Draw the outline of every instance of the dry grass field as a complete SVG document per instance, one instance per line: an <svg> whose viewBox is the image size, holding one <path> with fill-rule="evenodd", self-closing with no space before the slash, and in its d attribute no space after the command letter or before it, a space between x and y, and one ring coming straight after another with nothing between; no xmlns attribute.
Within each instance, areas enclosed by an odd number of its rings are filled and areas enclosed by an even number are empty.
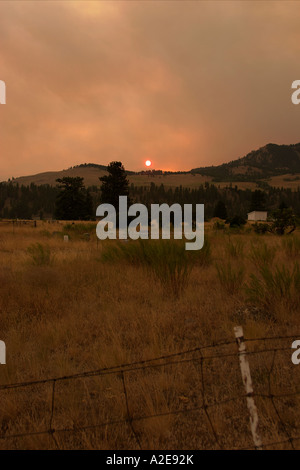
<svg viewBox="0 0 300 470"><path fill-rule="evenodd" d="M285 175L280 175L272 177L268 180L267 181L270 186L277 187L281 188L281 187L290 189L293 191L297 191L300 185L300 175L298 174L287 174Z"/></svg>
<svg viewBox="0 0 300 470"><path fill-rule="evenodd" d="M202 184L203 186L205 182L211 182L212 178L208 176L203 176L199 174L194 174L189 173L185 174L171 174L150 176L146 175L131 175L128 177L130 184L132 183L136 186L149 186L152 182L158 185L164 184L165 187L172 187L174 188L179 186L193 188L198 188Z"/></svg>
<svg viewBox="0 0 300 470"><path fill-rule="evenodd" d="M55 181L59 178L68 177L75 177L79 176L84 178L85 186L99 185L99 177L102 177L106 172L100 169L93 167L77 167L58 171L50 171L34 175L24 176L19 177L15 178L14 182L22 185L28 186L32 183L39 185L48 184L54 186L58 183Z"/></svg>
<svg viewBox="0 0 300 470"><path fill-rule="evenodd" d="M267 340L247 343L248 350L257 352L249 357L260 423L259 428L263 443L269 449L300 448L300 440L288 441L289 437L300 437L300 367L291 363L291 343L300 331L300 275L296 264L300 259L300 236L297 232L289 238L254 234L248 225L242 232L229 233L206 226L207 247L203 254L171 263L172 252L154 266L143 262L131 247L139 242L98 241L91 224L77 230L62 223L50 224L40 221L35 229L31 224L17 226L5 221L0 223L0 339L6 342L7 364L0 366L0 449L192 449L247 448L253 446L233 329L237 324L243 326L246 339L292 335L293 339ZM148 360L149 362L88 376L9 388L4 385L56 378ZM69 233L70 242L63 242L63 233ZM213 343L217 346L201 350L196 349ZM83 232L91 232L90 241L83 236ZM162 356L170 356L158 361L149 361ZM42 433L51 428L55 433ZM183 355L171 355L190 350ZM283 395L274 399L269 395ZM171 267L167 273L164 266Z"/></svg>
<svg viewBox="0 0 300 470"><path fill-rule="evenodd" d="M66 177L66 176L73 177L79 176L84 178L84 184L87 186L100 185L99 178L106 174L106 172L94 167L78 167L65 170L53 172L47 172L34 175L19 177L14 180L15 183L27 186L33 183L37 185L48 184L54 186L57 184L55 179ZM186 174L175 174L150 176L146 175L128 175L129 183L138 186L149 186L151 182L153 182L158 185L163 184L167 187L174 187L182 185L184 187L197 187L201 184L212 181L212 178L200 175L193 175L190 173ZM256 187L255 183L249 183Z"/></svg>

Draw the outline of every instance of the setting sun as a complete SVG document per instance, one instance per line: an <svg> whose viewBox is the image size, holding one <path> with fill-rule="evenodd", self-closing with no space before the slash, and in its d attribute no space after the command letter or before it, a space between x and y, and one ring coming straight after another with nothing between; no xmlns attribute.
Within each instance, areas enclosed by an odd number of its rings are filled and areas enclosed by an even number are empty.
<svg viewBox="0 0 300 470"><path fill-rule="evenodd" d="M150 160L146 160L145 163L146 166L149 167L151 166L152 162Z"/></svg>

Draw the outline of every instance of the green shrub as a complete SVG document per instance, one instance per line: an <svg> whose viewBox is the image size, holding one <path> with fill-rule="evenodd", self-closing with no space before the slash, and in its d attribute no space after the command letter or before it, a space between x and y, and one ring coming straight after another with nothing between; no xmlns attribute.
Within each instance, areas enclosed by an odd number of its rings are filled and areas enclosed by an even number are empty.
<svg viewBox="0 0 300 470"><path fill-rule="evenodd" d="M246 220L242 217L237 215L230 219L229 224L230 222L230 228L239 228L245 225L246 224Z"/></svg>
<svg viewBox="0 0 300 470"><path fill-rule="evenodd" d="M222 287L228 294L235 294L241 287L243 283L244 277L244 268L241 266L234 268L230 262L222 264L217 263L216 266L218 277Z"/></svg>
<svg viewBox="0 0 300 470"><path fill-rule="evenodd" d="M224 222L220 221L218 221L218 220L214 222L213 226L213 230L225 230L226 227Z"/></svg>
<svg viewBox="0 0 300 470"><path fill-rule="evenodd" d="M270 231L270 227L268 223L257 223L257 222L253 224L252 227L255 233L260 234L264 234Z"/></svg>
<svg viewBox="0 0 300 470"><path fill-rule="evenodd" d="M228 240L225 246L226 251L229 256L233 258L237 258L242 257L243 253L243 244L241 240L240 239L236 239L235 243L231 238L228 238Z"/></svg>
<svg viewBox="0 0 300 470"><path fill-rule="evenodd" d="M197 250L191 251L186 252L186 255L190 262L194 265L205 267L210 265L212 260L211 249L211 245L210 241L208 237L205 237L204 245L203 246L201 250Z"/></svg>
<svg viewBox="0 0 300 470"><path fill-rule="evenodd" d="M286 253L289 257L294 257L299 255L300 253L300 238L294 235L292 235L283 239L282 242L284 248Z"/></svg>
<svg viewBox="0 0 300 470"><path fill-rule="evenodd" d="M50 265L54 262L54 258L51 254L51 252L49 246L43 245L39 243L34 243L27 248L27 252L28 254L31 258L32 263L37 266L41 266Z"/></svg>
<svg viewBox="0 0 300 470"><path fill-rule="evenodd" d="M257 268L260 268L265 265L272 265L275 255L276 251L276 247L270 247L264 242L255 246L253 244L250 251L249 258L252 262Z"/></svg>
<svg viewBox="0 0 300 470"><path fill-rule="evenodd" d="M171 291L175 296L179 296L187 285L192 268L196 265L201 266L205 266L209 264L211 260L210 244L207 239L202 250L189 251L185 250L185 240L139 240L133 241L105 244L102 253L102 260L114 262L124 260L131 264L145 268L156 277L167 291Z"/></svg>
<svg viewBox="0 0 300 470"><path fill-rule="evenodd" d="M300 271L298 263L294 263L294 267L290 269L284 265L280 266L276 265L274 269L267 265L263 265L260 267L258 275L252 274L250 276L250 283L246 286L246 290L249 300L259 304L265 308L272 309L278 303L283 302L286 308L294 308L299 306L300 298Z"/></svg>
<svg viewBox="0 0 300 470"><path fill-rule="evenodd" d="M39 232L41 236L48 238L51 238L51 233L47 230L42 230Z"/></svg>
<svg viewBox="0 0 300 470"><path fill-rule="evenodd" d="M275 234L283 236L286 233L292 233L296 228L296 218L291 208L287 208L283 207L274 211L271 216L273 221L272 224L272 230Z"/></svg>

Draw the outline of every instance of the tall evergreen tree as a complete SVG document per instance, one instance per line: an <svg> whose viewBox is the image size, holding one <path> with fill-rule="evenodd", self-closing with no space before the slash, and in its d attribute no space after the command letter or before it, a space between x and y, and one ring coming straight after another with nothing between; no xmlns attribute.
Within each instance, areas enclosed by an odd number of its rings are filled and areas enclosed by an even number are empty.
<svg viewBox="0 0 300 470"><path fill-rule="evenodd" d="M119 200L119 196L123 195L125 196L129 196L129 183L125 169L122 163L117 161L113 161L108 165L107 169L108 175L98 178L102 182L101 191L101 199L102 203L108 203L113 205L118 212Z"/></svg>
<svg viewBox="0 0 300 470"><path fill-rule="evenodd" d="M95 215L94 210L93 198L92 197L89 189L86 190L85 209L85 219L89 220L94 219Z"/></svg>
<svg viewBox="0 0 300 470"><path fill-rule="evenodd" d="M266 207L266 193L260 190L255 190L252 194L251 200L250 211L264 211Z"/></svg>
<svg viewBox="0 0 300 470"><path fill-rule="evenodd" d="M213 216L225 220L227 219L227 210L225 205L223 201L219 200L214 209L214 211Z"/></svg>
<svg viewBox="0 0 300 470"><path fill-rule="evenodd" d="M60 183L59 187L61 190L56 199L55 212L55 218L63 220L84 220L90 217L90 204L87 200L87 192L83 183L84 178L80 177L65 177L55 180ZM89 210L87 207L89 204Z"/></svg>

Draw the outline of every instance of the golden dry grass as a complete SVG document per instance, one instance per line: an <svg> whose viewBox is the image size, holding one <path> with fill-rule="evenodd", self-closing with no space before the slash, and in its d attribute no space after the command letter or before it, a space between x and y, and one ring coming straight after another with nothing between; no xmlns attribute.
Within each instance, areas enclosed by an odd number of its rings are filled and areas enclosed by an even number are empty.
<svg viewBox="0 0 300 470"><path fill-rule="evenodd" d="M299 308L287 305L284 300L274 303L267 313L261 306L249 304L244 289L251 273L257 274L257 267L249 257L252 247L264 242L275 249L273 264L292 266L299 253L292 257L281 239L271 235L259 236L247 232L230 235L216 231L208 224L205 230L211 241L212 263L207 267L194 266L188 286L178 299L169 294L148 271L124 261L110 263L101 261L102 241L98 243L94 232L88 242L73 234L67 244L59 236L51 233L63 231L63 224L47 224L39 221L37 228L0 223L0 304L1 320L0 339L6 342L7 365L0 365L0 385L62 376L154 358L226 340L234 341L233 327L241 323L247 338L294 334L300 331ZM202 378L200 355L195 353L191 362L132 371L124 374L131 417L164 415L133 422L142 449L214 449L252 446L249 422L239 368L236 345L232 344L203 351L204 356L235 353L228 357L204 360ZM73 429L126 418L127 412L122 377L118 374L57 382L52 427L56 429L68 428L72 431L54 433L60 449L133 449L139 447L128 422L81 431ZM47 383L24 388L1 390L0 413L0 435L22 434L48 429L51 415L52 385ZM287 428L283 427L268 398L257 398L263 443L286 440L288 433L299 436L299 394L278 401L280 415ZM299 392L299 367L291 363L291 339L271 342L271 348L281 346L289 348L277 353L271 378L274 393ZM250 356L255 391L263 395L268 393L272 351ZM56 444L48 434L10 439L0 439L0 449L53 449ZM243 281L231 292L217 277L216 263L231 263L232 271L243 268ZM35 266L27 251L27 247L37 242L49 246L53 261L50 265ZM235 397L241 398L208 408L213 430L203 408L203 394L208 405ZM249 343L249 349L266 349L270 344L266 342ZM273 446L277 448L291 448L288 443Z"/></svg>
<svg viewBox="0 0 300 470"><path fill-rule="evenodd" d="M212 182L213 178L209 176L205 176L198 174L187 173L185 174L171 174L150 176L146 175L128 175L129 183L138 186L149 186L152 182L157 185L164 184L165 187L170 187L174 188L179 186L192 188L196 188L207 181L223 188L230 186L230 181ZM78 167L65 170L48 172L15 178L14 182L27 186L33 183L39 185L45 184L56 185L56 179L67 176L74 177L79 176L84 178L84 182L86 186L90 186L94 185L99 186L99 178L106 174L106 171L93 167ZM300 185L299 174L287 174L271 177L263 181L267 182L271 187L288 188L295 192ZM256 182L248 181L233 181L231 186L236 186L241 190L249 189L253 190L259 188Z"/></svg>
<svg viewBox="0 0 300 470"><path fill-rule="evenodd" d="M79 176L84 178L85 186L100 185L99 178L106 174L107 172L94 167L81 167L61 171L40 173L40 174L21 177L15 179L14 182L23 185L29 185L32 183L39 185L44 184L56 185L56 179L67 176L74 177ZM184 187L189 187L193 188L212 180L212 178L200 175L193 175L189 173L187 174L181 174L159 175L152 176L144 175L129 175L128 177L130 184L132 183L137 186L149 186L152 181L159 186L162 182L167 187L174 187L182 185Z"/></svg>

